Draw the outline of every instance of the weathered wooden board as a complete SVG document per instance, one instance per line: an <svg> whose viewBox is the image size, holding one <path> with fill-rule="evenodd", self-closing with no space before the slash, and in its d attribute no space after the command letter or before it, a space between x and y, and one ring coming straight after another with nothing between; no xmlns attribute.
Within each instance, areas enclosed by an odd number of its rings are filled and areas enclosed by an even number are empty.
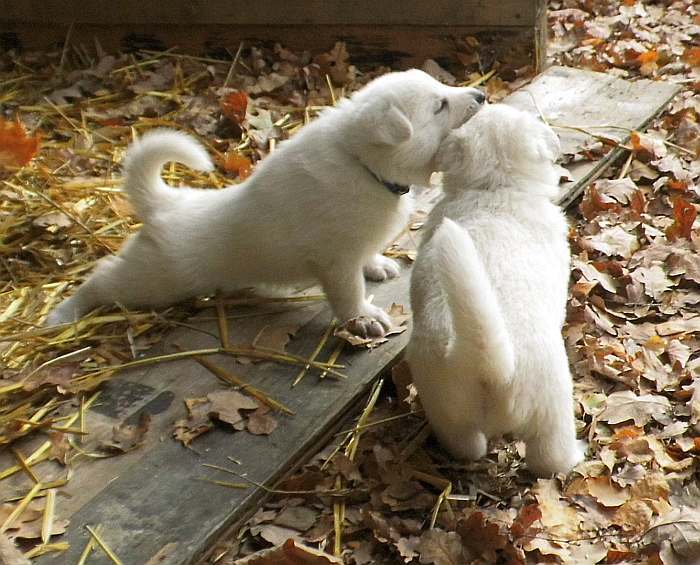
<svg viewBox="0 0 700 565"><path fill-rule="evenodd" d="M283 0L176 0L161 3L132 0L117 2L98 0L87 2L56 0L14 0L0 9L0 48L42 49L60 47L69 36L71 44L92 48L95 37L106 50L146 48L160 50L176 44L190 53L229 57L236 51L240 43L280 43L290 48L318 53L332 48L336 41L346 41L354 64L382 63L396 67L420 66L426 58L435 58L448 68L456 64L455 49L468 36L476 36L480 42L478 52L483 68L489 68L494 60L506 61L514 67L530 64L537 66L544 60L546 41L546 0L506 0L495 3L488 0L387 0L379 3L372 0L306 0L302 2Z"/></svg>
<svg viewBox="0 0 700 565"><path fill-rule="evenodd" d="M313 24L380 25L457 25L525 26L534 24L540 6L545 3L540 0L501 0L496 4L489 0L440 0L427 3L421 0L387 0L380 2L373 0L308 0L293 2L286 0L259 0L252 2L245 0L171 0L166 3L137 0L93 0L89 2L58 0L15 0L3 6L2 19L9 22L134 24L154 23L181 25L208 24L279 25Z"/></svg>
<svg viewBox="0 0 700 565"><path fill-rule="evenodd" d="M216 379L194 361L181 361L125 372L112 380L89 417L88 428L94 434L107 434L113 425L127 419L135 421L142 411L153 415L145 446L125 455L105 460L90 461L78 467L65 492L71 497L58 497L58 515L72 520L65 538L71 545L70 551L56 558L45 557L38 562L74 563L88 540L84 525L104 525L104 538L125 563L145 563L160 551L161 563L172 565L195 562L220 534L251 515L265 497L264 489L233 490L196 480L202 477L236 481L235 477L221 475L201 465L205 463L234 467L259 483L272 484L325 442L351 411L356 410L374 379L399 355L409 336L404 333L373 351L345 351L339 359L349 380L318 380L315 370L295 389L289 387L299 368L265 363L242 365L230 358L218 357L214 360L298 412L294 417L280 416L280 427L269 437L214 431L195 441L195 450L187 450L170 438L174 421L185 416L183 398L198 397L222 387ZM649 82L627 83L606 75L553 67L528 86L543 113L551 120L577 126L611 124L638 129L663 108L675 91L667 85ZM230 332L233 343L249 343L265 325L301 324L301 328L287 350L307 357L315 347L330 321L330 312L323 302L301 307L275 306L230 309ZM217 345L217 329L211 313L205 312L190 322L201 331L183 328L172 333L151 355L170 352L174 342L189 350ZM409 269L405 267L399 279L370 287L377 304L408 303ZM610 162L609 158L602 164L576 165L570 170L575 179L569 194L575 193ZM586 138L565 133L562 140L565 151L573 153ZM515 94L507 102L532 108L530 95ZM429 190L421 201L427 210L438 194ZM336 344L332 341L318 359L325 360ZM106 556L95 554L90 563L108 563ZM225 459L229 455L240 461L240 467ZM605 133L620 138L619 130ZM1 455L0 469L7 465Z"/></svg>
<svg viewBox="0 0 700 565"><path fill-rule="evenodd" d="M435 59L442 65L457 72L464 69L455 56L456 46L463 43L465 37L476 37L480 44L476 50L484 68L489 68L495 61L506 62L513 68L529 64L536 66L544 59L545 39L543 31L545 27L508 26L452 25L391 25L361 24L238 25L204 24L182 26L163 24L77 24L72 27L68 24L2 22L0 13L0 49L19 49L36 50L61 48L68 36L70 43L92 52L96 41L108 52L119 50L127 52L143 49L162 51L176 44L181 52L227 60L232 59L240 44L273 46L278 43L296 51L306 50L314 54L329 51L339 40L346 43L352 64L362 68L382 64L398 69L421 66L427 58Z"/></svg>
<svg viewBox="0 0 700 565"><path fill-rule="evenodd" d="M680 89L677 85L649 80L630 82L610 75L565 67L551 67L532 83L509 97L507 103L536 113L540 111L560 136L563 155L575 155L583 145L594 140L586 132L612 139L622 144L628 141L631 130L641 130L656 116L661 112ZM579 161L567 166L573 180L562 186L562 194L559 200L560 205L567 207L576 200L585 186L594 180L612 163L627 151L618 146L597 162Z"/></svg>
<svg viewBox="0 0 700 565"><path fill-rule="evenodd" d="M184 398L200 397L223 387L209 372L193 361L170 363L127 373L109 383L98 407L91 411L87 427L95 433L105 433L120 420L136 421L143 411L153 415L147 444L132 452L112 459L96 460L77 469L65 492L72 498L58 499L61 515L73 513L67 538L72 548L57 559L62 563L74 563L88 540L84 526L103 524L108 543L124 563L143 563L167 545L171 551L162 563L190 563L233 521L255 510L262 494L258 489L234 490L196 480L202 477L239 482L236 478L201 466L204 462L238 469L254 480L270 485L309 451L324 442L348 412L361 399L376 376L395 359L406 343L407 333L370 352L348 351L337 361L344 364L348 380L318 379L318 371L313 371L293 390L289 386L301 368L269 364L242 365L227 357L209 357L212 361L251 382L296 412L295 417L277 416L281 424L270 437L214 430L194 442L192 451L171 439L174 420L185 417ZM265 325L305 324L287 350L306 356L310 355L332 318L325 304L318 303L284 313L233 320L230 326L232 344L249 343ZM217 346L217 337L183 328L170 335L153 353L173 351L171 344L178 343L189 350ZM407 294L408 275L374 288L375 303L383 305ZM192 320L197 327L216 335L217 321L211 320ZM338 342L333 339L318 359L326 359ZM225 459L229 455L240 461L240 467ZM108 563L96 555L90 562Z"/></svg>

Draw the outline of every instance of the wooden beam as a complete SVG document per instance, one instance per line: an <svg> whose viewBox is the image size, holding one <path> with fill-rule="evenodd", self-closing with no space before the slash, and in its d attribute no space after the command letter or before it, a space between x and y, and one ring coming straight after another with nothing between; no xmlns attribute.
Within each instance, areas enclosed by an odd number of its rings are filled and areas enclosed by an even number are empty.
<svg viewBox="0 0 700 565"><path fill-rule="evenodd" d="M427 2L420 0L310 0L299 1L279 0L171 0L167 2L145 2L141 0L124 0L117 2L110 0L71 1L61 0L14 0L3 7L0 20L4 22L59 24L82 23L115 25L128 24L167 24L185 26L205 24L260 25L386 25L451 26L534 27L538 11L545 4L544 0L438 0Z"/></svg>
<svg viewBox="0 0 700 565"><path fill-rule="evenodd" d="M535 28L502 26L488 27L473 25L432 26L336 25L296 25L282 26L260 25L198 25L184 26L153 24L124 24L116 25L76 24L70 32L70 42L75 45L81 45L92 51L96 39L107 52L145 49L164 50L175 45L184 52L226 59L231 58L242 41L249 45L257 44L271 47L277 43L297 51L307 50L315 55L331 49L337 41L346 42L352 64L362 67L375 67L380 64L399 69L422 66L427 57L435 59L447 68L463 72L464 66L454 57L459 45L469 36L476 37L481 45L477 48L484 68L488 68L497 60L516 68L544 58L535 55L536 49L542 50L542 44L535 41ZM70 24L8 23L1 26L0 46L6 49L16 48L26 50L61 49L67 35Z"/></svg>

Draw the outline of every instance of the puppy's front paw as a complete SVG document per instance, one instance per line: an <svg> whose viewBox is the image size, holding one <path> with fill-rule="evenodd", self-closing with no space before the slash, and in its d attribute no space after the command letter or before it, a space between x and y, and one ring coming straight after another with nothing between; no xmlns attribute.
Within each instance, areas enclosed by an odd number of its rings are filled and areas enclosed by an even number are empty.
<svg viewBox="0 0 700 565"><path fill-rule="evenodd" d="M380 254L376 254L372 258L363 268L363 272L366 279L373 281L380 282L389 279L396 278L400 272L397 262Z"/></svg>
<svg viewBox="0 0 700 565"><path fill-rule="evenodd" d="M391 319L385 311L378 307L368 303L363 306L362 311L359 315L351 319L345 323L345 328L352 334L365 338L370 337L382 337L391 329L392 325Z"/></svg>

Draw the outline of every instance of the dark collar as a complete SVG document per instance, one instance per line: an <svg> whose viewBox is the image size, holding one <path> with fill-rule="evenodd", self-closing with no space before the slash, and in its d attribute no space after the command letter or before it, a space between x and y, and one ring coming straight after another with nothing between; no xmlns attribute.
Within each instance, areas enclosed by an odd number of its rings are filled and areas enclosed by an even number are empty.
<svg viewBox="0 0 700 565"><path fill-rule="evenodd" d="M392 182L385 180L380 177L375 173L368 167L364 165L367 170L374 179L385 187L388 191L399 196L403 195L409 192L410 186Z"/></svg>

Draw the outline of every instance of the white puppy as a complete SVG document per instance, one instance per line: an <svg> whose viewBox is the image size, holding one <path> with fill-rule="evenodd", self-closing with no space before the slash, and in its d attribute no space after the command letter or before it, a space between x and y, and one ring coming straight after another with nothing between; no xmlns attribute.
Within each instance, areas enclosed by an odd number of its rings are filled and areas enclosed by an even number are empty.
<svg viewBox="0 0 700 565"><path fill-rule="evenodd" d="M559 141L553 131L534 117L505 105L484 107L472 120L446 138L435 159L444 174L444 198L430 214L413 272L411 293L414 327L407 354L416 387L437 439L457 458L480 459L487 451L487 438L510 432L526 441L528 468L539 476L568 471L584 457L576 439L571 378L561 331L565 316L570 258L567 240L567 224L561 209L551 202L558 192L559 175L554 163L559 154Z"/></svg>
<svg viewBox="0 0 700 565"><path fill-rule="evenodd" d="M434 155L446 135L473 115L485 99L478 89L447 87L418 70L383 75L334 108L328 110L261 162L252 176L243 183L220 190L172 189L161 180L161 168L167 161L177 161L195 169L212 170L212 164L205 150L192 138L176 131L160 130L148 134L131 146L125 160L124 189L145 225L115 256L102 260L86 282L48 316L48 325L72 321L99 305L117 303L130 307L157 307L218 290L229 291L258 284L289 285L321 283L336 316L343 321L362 315L368 322L359 331L380 336L391 324L384 311L366 301L363 273L372 280L382 280L398 275L397 263L377 253L406 225L411 208L410 196L402 196L411 184L427 184L434 167Z"/></svg>

